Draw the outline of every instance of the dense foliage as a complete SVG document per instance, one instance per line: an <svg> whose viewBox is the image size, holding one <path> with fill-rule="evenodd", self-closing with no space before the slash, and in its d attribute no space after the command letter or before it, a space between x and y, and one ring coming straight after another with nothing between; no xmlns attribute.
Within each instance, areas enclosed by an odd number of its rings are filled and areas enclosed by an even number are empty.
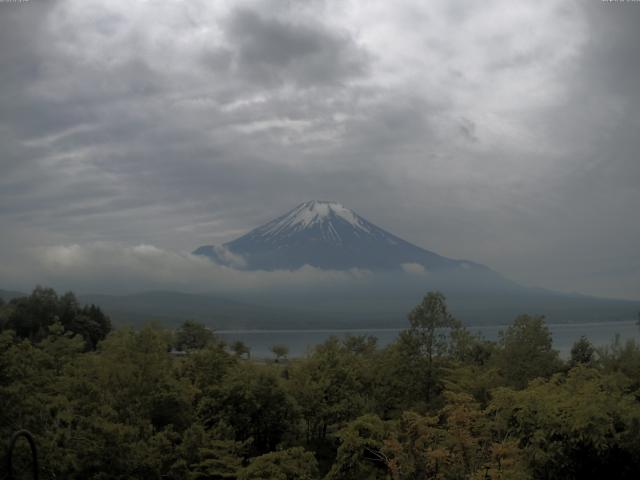
<svg viewBox="0 0 640 480"><path fill-rule="evenodd" d="M228 347L202 325L187 321L175 333L151 325L138 330L122 328L109 333L109 319L95 307L80 307L71 293L59 297L51 290L37 288L31 296L0 305L0 438L6 441L14 431L25 427L34 433L40 449L42 479L234 479L243 480L484 479L523 479L636 478L640 468L640 347L632 341L597 350L585 338L578 340L566 362L552 349L550 333L541 317L520 316L493 342L471 334L448 313L443 295L431 293L409 314L409 326L393 344L381 349L372 336L331 338L303 359L287 359L286 346L274 346L275 361L251 359L246 345L238 343ZM18 444L18 469L26 470L26 446Z"/></svg>
<svg viewBox="0 0 640 480"><path fill-rule="evenodd" d="M57 295L53 289L40 287L36 287L30 296L12 299L8 304L0 303L0 330L13 330L17 337L29 340L34 343L40 342L48 336L53 325L60 324L64 331L83 339L87 350L92 350L96 348L98 342L104 339L111 330L111 323L108 317L95 305L89 305L81 306L73 293L69 292L61 296Z"/></svg>

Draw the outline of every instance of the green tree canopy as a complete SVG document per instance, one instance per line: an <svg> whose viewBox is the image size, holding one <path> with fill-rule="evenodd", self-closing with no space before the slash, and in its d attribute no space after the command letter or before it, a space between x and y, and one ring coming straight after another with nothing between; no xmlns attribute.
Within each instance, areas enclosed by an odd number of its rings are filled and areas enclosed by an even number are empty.
<svg viewBox="0 0 640 480"><path fill-rule="evenodd" d="M215 336L212 330L207 327L202 323L191 320L185 320L177 330L175 336L175 348L179 350L196 350L204 348L215 341Z"/></svg>
<svg viewBox="0 0 640 480"><path fill-rule="evenodd" d="M562 367L558 353L552 347L552 339L551 334L544 321L544 317L538 316L521 315L514 320L513 324L504 331L500 332L499 345L500 349L496 356L498 365L508 384L522 389L530 380L540 377L547 377L556 372Z"/></svg>
<svg viewBox="0 0 640 480"><path fill-rule="evenodd" d="M230 348L234 352L236 356L241 357L245 355L249 358L250 358L250 349L243 341L237 340L232 343Z"/></svg>
<svg viewBox="0 0 640 480"><path fill-rule="evenodd" d="M314 456L311 452L306 451L301 447L294 447L286 450L271 452L252 459L249 465L238 472L237 480L313 480L318 478L318 467L317 462Z"/></svg>
<svg viewBox="0 0 640 480"><path fill-rule="evenodd" d="M570 365L573 366L580 365L578 364L588 365L592 364L595 360L595 349L592 343L583 335L580 339L575 342L571 349L570 356Z"/></svg>
<svg viewBox="0 0 640 480"><path fill-rule="evenodd" d="M251 453L262 454L276 448L280 443L295 427L297 409L292 398L283 387L281 380L274 371L261 366L240 364L229 370L220 384L208 388L204 393L198 409L198 416L207 429L227 424L233 432L234 440L242 442L251 440Z"/></svg>
<svg viewBox="0 0 640 480"><path fill-rule="evenodd" d="M104 314L100 308L94 305L87 305L81 306L73 293L69 292L60 297L53 289L37 286L29 296L12 299L0 312L0 329L12 329L18 337L27 339L37 343L47 336L49 327L56 323L60 323L65 331L82 336L85 342L85 349L94 350L99 342L105 338L111 330L111 322L108 316Z"/></svg>
<svg viewBox="0 0 640 480"><path fill-rule="evenodd" d="M276 357L276 362L278 362L281 358L285 358L286 359L289 353L289 348L285 345L279 344L271 346L271 350L274 354Z"/></svg>

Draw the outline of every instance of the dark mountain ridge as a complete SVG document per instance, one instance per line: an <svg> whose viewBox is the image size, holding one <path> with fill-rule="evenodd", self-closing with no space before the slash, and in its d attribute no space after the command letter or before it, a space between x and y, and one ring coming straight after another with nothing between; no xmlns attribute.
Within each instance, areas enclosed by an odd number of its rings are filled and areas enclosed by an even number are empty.
<svg viewBox="0 0 640 480"><path fill-rule="evenodd" d="M488 271L487 267L470 261L451 259L414 245L378 227L339 203L323 201L310 201L299 205L285 214L220 247L209 245L199 247L192 253L206 256L219 263L251 270L293 270L308 265L322 269L341 270L357 269L378 270L389 270L400 269L409 264L417 264L428 270L442 270L465 269ZM235 265L230 257L237 257ZM224 257L227 252L232 255Z"/></svg>

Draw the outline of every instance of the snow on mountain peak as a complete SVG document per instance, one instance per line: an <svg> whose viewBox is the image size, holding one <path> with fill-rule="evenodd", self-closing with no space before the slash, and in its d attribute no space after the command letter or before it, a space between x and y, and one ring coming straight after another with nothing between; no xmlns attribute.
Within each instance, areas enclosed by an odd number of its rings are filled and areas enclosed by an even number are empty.
<svg viewBox="0 0 640 480"><path fill-rule="evenodd" d="M446 258L411 244L371 223L337 202L313 200L303 203L279 217L250 231L238 238L223 245L225 251L210 245L199 247L194 253L208 256L218 263L228 266L230 262L224 254L229 253L239 257L245 262L240 268L252 270L288 270L301 268L305 265L326 269L347 270L353 268L376 269L408 269L414 272L421 272L419 265L429 271L446 268L460 269L461 261Z"/></svg>
<svg viewBox="0 0 640 480"><path fill-rule="evenodd" d="M334 218L338 218L348 223L354 228L367 233L371 232L365 221L351 210L336 202L312 200L301 204L283 216L265 225L261 234L265 236L270 236L279 234L285 231L301 231L320 223L329 222Z"/></svg>

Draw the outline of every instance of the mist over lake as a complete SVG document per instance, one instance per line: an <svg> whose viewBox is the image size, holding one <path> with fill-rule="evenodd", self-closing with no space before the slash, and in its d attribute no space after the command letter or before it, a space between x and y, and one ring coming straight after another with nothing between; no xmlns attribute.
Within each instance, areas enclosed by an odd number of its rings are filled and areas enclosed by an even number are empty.
<svg viewBox="0 0 640 480"><path fill-rule="evenodd" d="M268 359L274 357L270 347L274 345L286 345L289 349L289 356L293 358L306 356L312 352L314 347L322 343L331 336L336 336L342 339L349 336L357 336L368 335L377 337L379 347L384 347L397 339L398 333L403 329L358 329L324 330L221 330L215 333L228 343L240 340L250 347L252 357ZM583 324L548 324L553 338L553 348L559 351L564 358L568 358L572 345L583 336L590 340L596 347L603 347L611 345L615 340L617 335L622 343L631 340L638 340L639 334L639 328L636 322L627 321L623 322L589 323ZM481 334L487 340L498 340L499 332L505 330L506 325L493 326L469 327L470 332Z"/></svg>

